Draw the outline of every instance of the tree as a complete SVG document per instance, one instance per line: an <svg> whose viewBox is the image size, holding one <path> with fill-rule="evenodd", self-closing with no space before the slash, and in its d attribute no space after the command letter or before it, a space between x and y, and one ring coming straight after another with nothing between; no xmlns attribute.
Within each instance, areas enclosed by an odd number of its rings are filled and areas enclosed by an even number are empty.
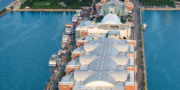
<svg viewBox="0 0 180 90"><path fill-rule="evenodd" d="M102 20L104 16L99 16L96 20L96 22L101 22L101 20Z"/></svg>
<svg viewBox="0 0 180 90"><path fill-rule="evenodd" d="M59 1L60 0L50 0L50 4L53 5L57 5Z"/></svg>
<svg viewBox="0 0 180 90"><path fill-rule="evenodd" d="M124 23L126 22L126 20L122 18L121 17L121 22Z"/></svg>
<svg viewBox="0 0 180 90"><path fill-rule="evenodd" d="M61 76L64 76L66 74L63 72L62 71Z"/></svg>
<svg viewBox="0 0 180 90"><path fill-rule="evenodd" d="M67 61L68 63L71 59L69 56L67 59Z"/></svg>

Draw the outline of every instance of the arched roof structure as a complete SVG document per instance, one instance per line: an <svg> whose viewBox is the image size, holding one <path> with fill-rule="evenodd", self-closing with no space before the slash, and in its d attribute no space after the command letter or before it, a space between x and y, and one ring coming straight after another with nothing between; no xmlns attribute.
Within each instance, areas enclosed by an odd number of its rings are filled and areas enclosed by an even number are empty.
<svg viewBox="0 0 180 90"><path fill-rule="evenodd" d="M99 57L95 57L88 55L80 55L79 58L79 63L81 63L83 65L89 65L89 63L90 63L94 60L98 58Z"/></svg>
<svg viewBox="0 0 180 90"><path fill-rule="evenodd" d="M118 71L114 72L106 72L116 80L114 81L126 81L128 76L128 71Z"/></svg>
<svg viewBox="0 0 180 90"><path fill-rule="evenodd" d="M75 70L74 73L74 79L77 81L83 81L90 76L95 73L95 71L91 71L87 72L86 70Z"/></svg>
<svg viewBox="0 0 180 90"><path fill-rule="evenodd" d="M128 56L117 56L113 57L110 57L110 59L114 60L117 64L118 65L127 65L128 64L129 58Z"/></svg>
<svg viewBox="0 0 180 90"><path fill-rule="evenodd" d="M104 24L122 24L120 20L117 15L113 14L108 14L102 19L101 23Z"/></svg>
<svg viewBox="0 0 180 90"><path fill-rule="evenodd" d="M111 76L105 72L95 72L97 73L95 73L87 78L86 80L85 78L84 85L87 86L91 86L100 87L105 85L103 85L104 84L110 86L114 86L115 84L115 79ZM99 82L104 83L102 85L101 84L97 84L97 82ZM99 76L100 73L101 73L103 75Z"/></svg>

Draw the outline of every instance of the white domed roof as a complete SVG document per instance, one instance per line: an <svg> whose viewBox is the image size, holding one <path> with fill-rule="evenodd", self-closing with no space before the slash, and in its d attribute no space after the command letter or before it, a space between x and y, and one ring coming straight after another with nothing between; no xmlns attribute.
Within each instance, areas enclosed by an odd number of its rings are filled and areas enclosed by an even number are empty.
<svg viewBox="0 0 180 90"><path fill-rule="evenodd" d="M121 22L117 15L111 14L106 15L102 20L101 23L104 24L121 24Z"/></svg>

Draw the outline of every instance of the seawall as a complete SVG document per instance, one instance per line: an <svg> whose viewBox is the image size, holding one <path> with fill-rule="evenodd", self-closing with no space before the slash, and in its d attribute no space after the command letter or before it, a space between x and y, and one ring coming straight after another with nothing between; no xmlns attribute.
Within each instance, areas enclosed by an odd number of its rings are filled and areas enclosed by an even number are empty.
<svg viewBox="0 0 180 90"><path fill-rule="evenodd" d="M7 11L72 11L73 12L77 10L82 10L80 9L7 9Z"/></svg>
<svg viewBox="0 0 180 90"><path fill-rule="evenodd" d="M140 18L140 26L141 30L140 28L141 38L142 36L141 40L143 43L142 48L141 46L142 50L143 54L142 52L143 59L142 57L143 61L143 65L144 69L143 71L144 75L143 73L144 77L143 75L144 78L145 76L144 81L146 85L144 86L145 90L148 90L147 85L147 77L146 66L145 55L144 42L143 35L142 24L142 20L141 9L139 10L140 16L139 20Z"/></svg>
<svg viewBox="0 0 180 90"><path fill-rule="evenodd" d="M142 8L139 10L180 10L180 8Z"/></svg>

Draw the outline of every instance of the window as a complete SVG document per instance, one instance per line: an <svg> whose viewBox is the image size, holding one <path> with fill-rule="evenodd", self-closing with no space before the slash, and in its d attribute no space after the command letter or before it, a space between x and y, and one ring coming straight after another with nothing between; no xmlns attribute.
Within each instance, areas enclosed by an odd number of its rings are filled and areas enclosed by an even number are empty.
<svg viewBox="0 0 180 90"><path fill-rule="evenodd" d="M119 26L110 26L110 30L118 30L119 28Z"/></svg>

